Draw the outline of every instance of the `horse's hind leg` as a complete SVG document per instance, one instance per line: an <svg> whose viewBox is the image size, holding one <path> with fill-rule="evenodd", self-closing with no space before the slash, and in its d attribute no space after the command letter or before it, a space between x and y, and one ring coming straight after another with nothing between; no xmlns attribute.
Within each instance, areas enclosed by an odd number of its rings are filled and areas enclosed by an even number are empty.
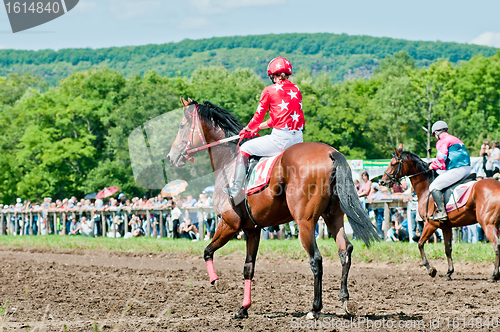
<svg viewBox="0 0 500 332"><path fill-rule="evenodd" d="M345 311L349 314L355 314L357 308L353 303L349 302L349 294L347 286L348 277L351 264L351 254L353 250L353 246L346 237L344 229L344 222L343 220L344 214L340 209L339 205L335 215L332 212L322 215L329 230L335 239L338 249L338 253L341 261L342 267L341 287L340 289L339 298Z"/></svg>
<svg viewBox="0 0 500 332"><path fill-rule="evenodd" d="M261 229L260 228L254 229L245 230L246 240L247 254L244 267L244 277L245 281L244 298L242 305L238 312L235 316L235 318L239 319L248 317L248 309L251 305L251 282L253 278L254 274L255 263L259 245L260 239Z"/></svg>
<svg viewBox="0 0 500 332"><path fill-rule="evenodd" d="M210 283L214 285L219 292L217 285L218 277L215 271L213 264L213 258L214 252L226 244L229 240L235 236L239 229L235 229L229 226L228 223L221 219L210 244L205 248L204 253L204 259L206 263L207 268L210 280Z"/></svg>
<svg viewBox="0 0 500 332"><path fill-rule="evenodd" d="M447 257L448 263L448 270L444 277L447 280L451 280L451 275L453 274L454 270L452 258L452 229L448 227L444 227L442 228L445 247L445 252Z"/></svg>
<svg viewBox="0 0 500 332"><path fill-rule="evenodd" d="M489 280L494 281L496 281L500 279L499 269L500 261L500 245L496 231L495 225L491 224L487 225L485 225L484 229L486 238L489 240L492 245L496 255L494 271L492 277L489 278Z"/></svg>
<svg viewBox="0 0 500 332"><path fill-rule="evenodd" d="M418 243L418 247L420 252L423 264L427 269L429 274L431 277L435 277L437 273L437 270L429 264L425 254L424 247L425 242L433 235L437 228L437 227L428 222L426 222L420 239Z"/></svg>

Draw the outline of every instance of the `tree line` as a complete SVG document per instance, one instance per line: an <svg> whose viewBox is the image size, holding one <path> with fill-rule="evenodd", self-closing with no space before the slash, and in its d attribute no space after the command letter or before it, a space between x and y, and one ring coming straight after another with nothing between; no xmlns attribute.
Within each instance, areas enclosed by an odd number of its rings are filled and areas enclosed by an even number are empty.
<svg viewBox="0 0 500 332"><path fill-rule="evenodd" d="M232 71L238 68L249 68L261 77L266 78L265 65L277 54L294 58L296 69L309 68L314 72L327 71L334 82L343 80L346 75L370 76L373 70L387 54L393 54L399 51L405 51L416 60L418 65L425 66L442 58L448 59L453 63L470 60L474 55L481 54L488 56L495 54L496 49L491 47L445 42L410 41L406 40L365 36L351 36L344 34L318 33L314 34L300 33L278 34L226 37L216 37L208 39L194 40L187 39L177 43L155 44L140 46L116 47L97 49L73 49L29 51L17 50L0 50L0 76L15 72L21 73L30 71L46 78L50 85L54 85L60 80L73 72L104 66L124 73L129 77L153 69L163 76L173 77L181 75L190 77L199 64L221 66Z"/></svg>
<svg viewBox="0 0 500 332"><path fill-rule="evenodd" d="M231 111L245 124L250 120L256 108L262 90L269 82L265 82L250 69L228 70L221 66L197 68L191 76L166 77L152 70L128 78L121 72L107 68L77 72L59 81L56 86L49 86L44 78L30 73L12 74L0 79L0 149L0 202L9 203L18 196L35 201L47 196L55 197L78 196L114 185L120 187L127 196L158 193L139 186L134 179L129 152L128 142L129 134L149 121L180 108L180 97L190 97L200 102L208 100ZM416 60L406 51L401 51L380 61L373 77L369 79L360 78L333 83L327 72L314 75L310 69L303 68L292 76L302 91L306 125L304 133L305 140L330 144L352 159L369 159L386 158L401 141L407 149L424 157L427 152L427 123L441 119L448 122L451 132L464 141L470 153L477 154L483 138L499 139L500 103L500 53L487 57L479 55L455 65L450 60L440 60L426 67L419 67ZM183 173L166 174L169 181ZM176 132L175 122L168 130Z"/></svg>

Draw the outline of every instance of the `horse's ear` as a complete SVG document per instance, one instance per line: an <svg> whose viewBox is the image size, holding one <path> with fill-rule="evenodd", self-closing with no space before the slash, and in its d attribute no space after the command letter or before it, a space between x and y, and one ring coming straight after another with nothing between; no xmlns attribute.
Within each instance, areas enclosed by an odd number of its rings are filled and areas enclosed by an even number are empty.
<svg viewBox="0 0 500 332"><path fill-rule="evenodd" d="M399 146L398 150L401 151L403 151L403 143L400 143Z"/></svg>
<svg viewBox="0 0 500 332"><path fill-rule="evenodd" d="M395 148L395 154L398 158L402 156L401 155L402 150Z"/></svg>
<svg viewBox="0 0 500 332"><path fill-rule="evenodd" d="M191 103L194 101L192 99L188 97L188 102Z"/></svg>
<svg viewBox="0 0 500 332"><path fill-rule="evenodd" d="M189 102L187 101L182 97L181 98L181 102L184 107L187 106L188 106Z"/></svg>

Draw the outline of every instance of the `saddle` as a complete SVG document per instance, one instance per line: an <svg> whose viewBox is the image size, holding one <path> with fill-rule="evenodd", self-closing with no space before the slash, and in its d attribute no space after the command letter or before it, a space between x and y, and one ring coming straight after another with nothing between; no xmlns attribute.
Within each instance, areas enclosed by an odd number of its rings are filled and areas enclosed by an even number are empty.
<svg viewBox="0 0 500 332"><path fill-rule="evenodd" d="M281 155L280 153L279 155L268 157L251 156L249 160L248 169L246 177L245 186L245 191L247 195L250 195L259 192L265 188L269 183L272 171L275 164Z"/></svg>
<svg viewBox="0 0 500 332"><path fill-rule="evenodd" d="M470 181L474 181L476 178L476 173L471 173L457 182L448 187L444 188L442 191L444 195L444 203L449 202L455 188L460 185L466 183Z"/></svg>

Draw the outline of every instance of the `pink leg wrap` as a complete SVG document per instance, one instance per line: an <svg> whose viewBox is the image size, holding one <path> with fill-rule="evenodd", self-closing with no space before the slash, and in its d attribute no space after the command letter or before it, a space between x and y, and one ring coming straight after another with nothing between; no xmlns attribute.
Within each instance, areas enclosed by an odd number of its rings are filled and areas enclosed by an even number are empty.
<svg viewBox="0 0 500 332"><path fill-rule="evenodd" d="M242 306L248 309L251 305L251 279L245 279L244 298Z"/></svg>
<svg viewBox="0 0 500 332"><path fill-rule="evenodd" d="M207 261L206 260L206 264L210 280L210 283L213 283L214 281L219 279L217 275L216 274L213 263L213 261L211 260Z"/></svg>

